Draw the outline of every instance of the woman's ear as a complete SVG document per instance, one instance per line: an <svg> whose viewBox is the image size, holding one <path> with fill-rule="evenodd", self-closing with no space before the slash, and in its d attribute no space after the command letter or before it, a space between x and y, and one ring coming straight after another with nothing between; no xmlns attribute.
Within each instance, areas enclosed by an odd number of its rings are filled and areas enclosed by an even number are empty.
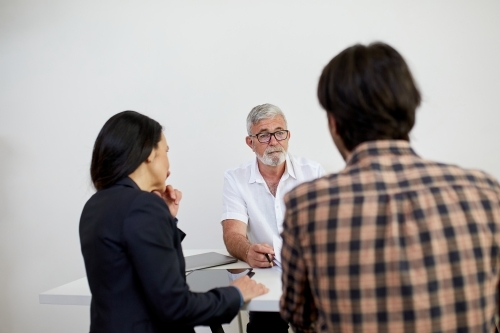
<svg viewBox="0 0 500 333"><path fill-rule="evenodd" d="M157 149L153 148L150 154L147 158L146 161L147 163L151 163L154 159L155 158L157 153Z"/></svg>

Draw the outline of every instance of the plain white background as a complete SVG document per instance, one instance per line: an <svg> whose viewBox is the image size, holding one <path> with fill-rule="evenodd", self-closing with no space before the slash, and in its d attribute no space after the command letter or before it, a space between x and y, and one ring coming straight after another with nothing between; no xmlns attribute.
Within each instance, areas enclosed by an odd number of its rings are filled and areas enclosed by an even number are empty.
<svg viewBox="0 0 500 333"><path fill-rule="evenodd" d="M251 159L252 153L245 143L245 117L253 106L268 102L280 106L287 115L291 132L290 152L319 161L328 172L339 171L344 165L328 134L325 113L320 108L315 94L318 78L323 67L335 54L355 43L367 43L380 40L391 44L406 58L422 91L423 100L411 138L414 148L424 157L467 167L483 169L500 179L498 91L500 74L500 2L492 0L448 1L423 0L419 1L228 1L45 1L1 0L0 8L0 332L18 333L33 332L88 332L89 307L38 305L38 293L85 276L79 245L78 226L81 209L93 191L88 173L93 142L104 122L115 113L128 109L141 112L163 123L170 148L171 183L183 191L179 226L188 233L184 248L222 248L220 223L223 171Z"/></svg>

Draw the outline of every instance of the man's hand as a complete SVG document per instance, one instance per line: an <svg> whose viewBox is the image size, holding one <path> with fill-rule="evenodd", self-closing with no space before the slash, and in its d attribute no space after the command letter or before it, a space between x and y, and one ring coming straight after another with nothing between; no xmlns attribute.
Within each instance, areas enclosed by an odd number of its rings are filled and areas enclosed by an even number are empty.
<svg viewBox="0 0 500 333"><path fill-rule="evenodd" d="M229 253L239 259L248 263L252 267L268 268L273 266L274 252L273 247L267 244L251 244L246 236L247 223L237 220L230 219L222 221L224 242ZM267 261L266 254L267 254L271 262Z"/></svg>
<svg viewBox="0 0 500 333"><path fill-rule="evenodd" d="M153 193L157 194L159 196L164 200L168 207L172 216L176 217L179 208L179 204L182 198L182 194L179 190L175 189L170 185L166 185L164 192L157 191L153 191Z"/></svg>
<svg viewBox="0 0 500 333"><path fill-rule="evenodd" d="M273 247L267 244L252 244L248 249L246 257L246 262L252 267L267 268L273 266L274 252ZM271 262L266 258L266 254L268 256Z"/></svg>

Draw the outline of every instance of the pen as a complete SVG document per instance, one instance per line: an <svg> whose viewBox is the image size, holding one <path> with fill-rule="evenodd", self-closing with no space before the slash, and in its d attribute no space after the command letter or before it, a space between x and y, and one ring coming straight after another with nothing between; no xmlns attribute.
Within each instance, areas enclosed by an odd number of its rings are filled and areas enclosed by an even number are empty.
<svg viewBox="0 0 500 333"><path fill-rule="evenodd" d="M273 265L271 258L270 260L269 254L266 253L265 256L269 263L272 268Z"/></svg>
<svg viewBox="0 0 500 333"><path fill-rule="evenodd" d="M251 267L246 275L250 277L248 278L252 278L255 273L251 271L254 269L252 268Z"/></svg>

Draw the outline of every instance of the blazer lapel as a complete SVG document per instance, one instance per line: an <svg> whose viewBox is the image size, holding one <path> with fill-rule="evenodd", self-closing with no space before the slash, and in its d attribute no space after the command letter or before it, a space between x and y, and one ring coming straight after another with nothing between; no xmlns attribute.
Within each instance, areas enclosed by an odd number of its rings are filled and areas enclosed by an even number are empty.
<svg viewBox="0 0 500 333"><path fill-rule="evenodd" d="M181 240L181 242L182 242L186 235L181 229L177 228L177 231Z"/></svg>

